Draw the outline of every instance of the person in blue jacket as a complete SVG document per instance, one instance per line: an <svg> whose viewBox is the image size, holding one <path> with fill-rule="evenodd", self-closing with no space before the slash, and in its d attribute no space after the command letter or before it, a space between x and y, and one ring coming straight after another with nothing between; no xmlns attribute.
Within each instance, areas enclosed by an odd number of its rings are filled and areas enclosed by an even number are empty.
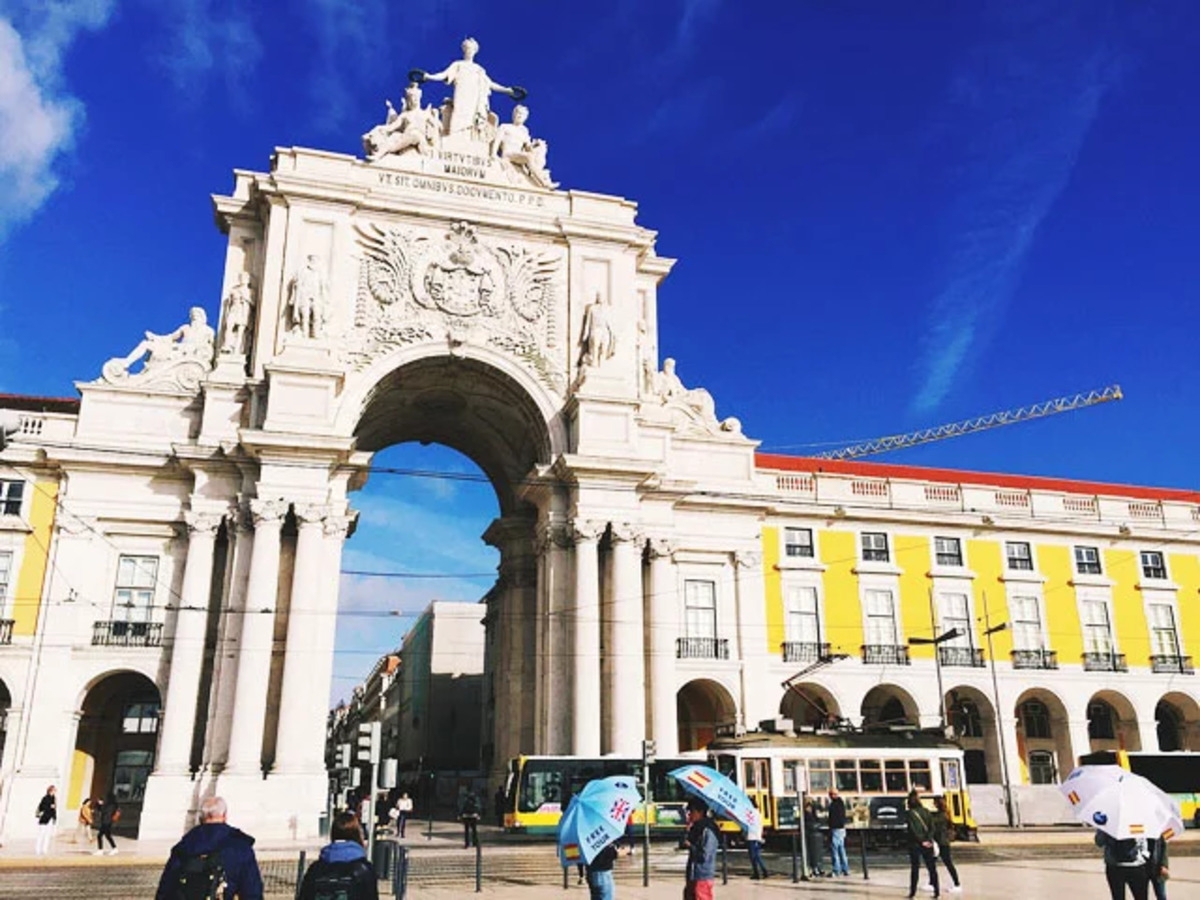
<svg viewBox="0 0 1200 900"><path fill-rule="evenodd" d="M318 897L336 897L348 900L378 900L378 878L372 865L367 861L361 824L353 813L343 812L336 816L330 830L331 843L322 848L318 859L307 870L301 884L298 900L314 900Z"/></svg>
<svg viewBox="0 0 1200 900"><path fill-rule="evenodd" d="M190 892L185 884L205 881L223 881L226 898L241 900L262 900L264 891L261 875L253 848L254 838L227 824L227 804L221 797L205 798L201 805L201 823L189 831L172 849L158 886L155 900L173 900Z"/></svg>

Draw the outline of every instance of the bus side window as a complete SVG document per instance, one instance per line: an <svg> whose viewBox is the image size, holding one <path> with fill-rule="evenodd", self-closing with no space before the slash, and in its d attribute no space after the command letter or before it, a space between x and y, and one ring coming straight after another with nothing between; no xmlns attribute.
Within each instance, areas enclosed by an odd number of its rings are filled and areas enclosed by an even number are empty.
<svg viewBox="0 0 1200 900"><path fill-rule="evenodd" d="M797 791L797 772L803 765L802 761L794 760L787 760L782 763L783 779L783 792L786 794L795 794Z"/></svg>
<svg viewBox="0 0 1200 900"><path fill-rule="evenodd" d="M909 789L905 760L887 760L884 762L886 790L890 793L907 793Z"/></svg>

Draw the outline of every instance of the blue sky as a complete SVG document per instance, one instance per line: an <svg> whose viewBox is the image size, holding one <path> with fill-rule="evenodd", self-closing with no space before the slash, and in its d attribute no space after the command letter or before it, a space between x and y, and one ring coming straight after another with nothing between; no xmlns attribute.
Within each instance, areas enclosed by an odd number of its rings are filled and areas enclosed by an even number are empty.
<svg viewBox="0 0 1200 900"><path fill-rule="evenodd" d="M1128 399L1079 413L892 455L895 461L1195 488L1200 372L1200 116L1200 3L998 0L722 2L717 0L587 3L335 0L242 5L224 0L0 0L0 390L65 396L148 329L177 326L193 303L217 313L224 244L212 223L209 195L230 189L233 167L264 169L275 145L303 145L352 153L411 68L440 69L470 32L494 78L528 88L532 131L550 141L552 170L565 187L620 194L640 202L640 222L660 232L659 251L681 260L660 293L660 342L688 385L702 385L769 450L896 433L1119 381ZM494 570L495 556L477 539L496 509L489 487L474 482L377 476L356 500L364 518L347 554L347 568L472 574ZM433 597L475 599L490 581L472 579L346 579L335 695L400 636L407 617ZM387 451L383 464L475 473L473 464L447 450L401 447Z"/></svg>

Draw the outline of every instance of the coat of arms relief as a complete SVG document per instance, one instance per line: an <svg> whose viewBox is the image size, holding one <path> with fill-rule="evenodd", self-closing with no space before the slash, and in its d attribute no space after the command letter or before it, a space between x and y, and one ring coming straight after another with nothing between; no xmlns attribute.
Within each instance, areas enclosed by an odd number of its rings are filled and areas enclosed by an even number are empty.
<svg viewBox="0 0 1200 900"><path fill-rule="evenodd" d="M563 267L558 252L532 249L518 244L490 245L481 240L473 224L458 221L441 238L372 223L356 226L362 252L355 312L355 329L347 355L358 370L396 347L425 341L446 341L453 355L465 344L494 347L529 365L548 388L562 394L566 381L555 313Z"/></svg>

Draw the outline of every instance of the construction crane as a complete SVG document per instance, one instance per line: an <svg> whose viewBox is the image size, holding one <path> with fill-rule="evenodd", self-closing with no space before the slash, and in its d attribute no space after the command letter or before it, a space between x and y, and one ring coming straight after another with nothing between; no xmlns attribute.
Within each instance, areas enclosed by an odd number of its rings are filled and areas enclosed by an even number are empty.
<svg viewBox="0 0 1200 900"><path fill-rule="evenodd" d="M941 425L904 434L893 435L813 454L815 458L835 460L849 460L938 441L1080 409L1107 402L1120 400L1124 397L1118 384L1101 389L1059 398L954 423Z"/></svg>

